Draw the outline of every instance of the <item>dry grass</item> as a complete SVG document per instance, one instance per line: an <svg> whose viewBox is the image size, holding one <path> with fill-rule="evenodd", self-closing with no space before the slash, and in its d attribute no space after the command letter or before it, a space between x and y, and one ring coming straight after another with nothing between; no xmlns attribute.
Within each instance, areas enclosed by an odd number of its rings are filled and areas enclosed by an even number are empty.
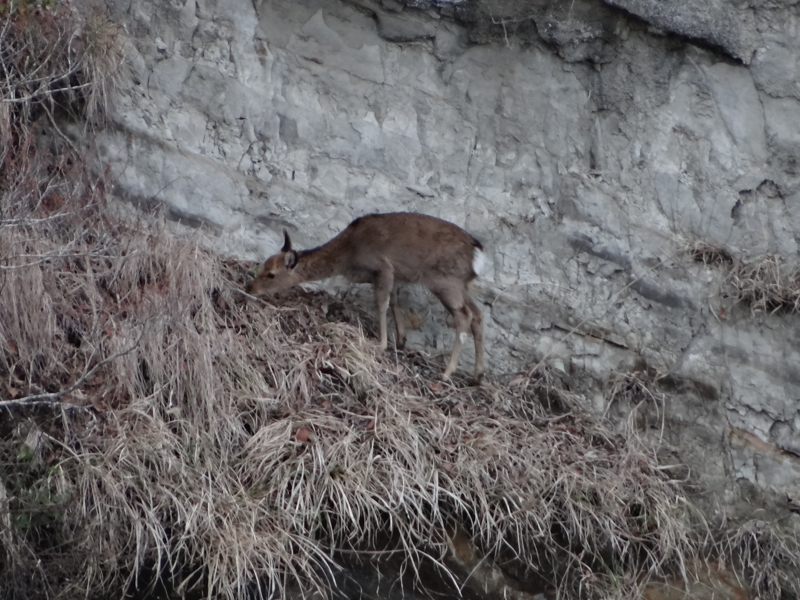
<svg viewBox="0 0 800 600"><path fill-rule="evenodd" d="M101 118L111 91L129 76L124 54L124 38L120 28L97 9L80 14L68 3L50 0L36 3L25 0L0 0L0 128L0 163L19 150L18 142L25 138L35 120L46 116L48 126L57 132L65 143L72 144L59 129L57 116L62 113L88 124Z"/></svg>
<svg viewBox="0 0 800 600"><path fill-rule="evenodd" d="M64 160L30 161L31 152L20 152L0 205L0 410L10 417L0 429L0 517L3 521L0 585L13 597L83 598L144 585L146 573L170 579L176 588L197 586L210 596L239 597L259 589L267 595L295 583L308 589L327 585L337 550L364 550L389 536L414 572L426 559L444 567L447 533L457 522L488 556L506 556L549 577L562 596L632 597L649 576L682 569L687 557L698 553L693 513L676 482L670 480L634 433L614 433L582 413L579 400L547 369L479 388L453 387L429 379L441 369L419 354L380 354L335 302L323 295L288 298L276 305L248 301L241 292L249 265L225 259L165 232L157 216L140 223L117 222L103 204L102 182L91 185Z"/></svg>
<svg viewBox="0 0 800 600"><path fill-rule="evenodd" d="M725 533L720 544L720 553L728 559L744 577L747 582L760 598L775 600L783 598L800 598L800 531L795 521L794 527L787 524L754 520L732 528Z"/></svg>
<svg viewBox="0 0 800 600"><path fill-rule="evenodd" d="M283 592L287 586L326 588L339 551L366 550L389 537L413 573L427 560L445 567L446 535L458 523L488 557L508 558L549 578L561 597L636 597L647 579L667 573L686 575L686 565L700 553L699 517L631 426L615 433L582 412L581 401L552 371L542 368L503 384L490 382L479 388L446 385L429 378L441 370L419 353L380 354L345 309L324 295L295 295L270 305L247 300L241 292L249 266L215 255L194 242L169 235L157 216L134 223L119 222L105 206L104 182L87 177L69 147L61 155L37 147L32 127L39 116L54 124L57 105L86 117L103 107L103 82L113 81L118 57L112 24L85 25L82 51L71 55L75 31L46 12L19 12L4 21L6 75L0 125L0 408L0 585L6 599L106 597L166 579L178 594L195 587L209 597L234 598ZM47 40L64 49L66 54L48 52ZM46 73L47 85L39 86L35 73Z"/></svg>
<svg viewBox="0 0 800 600"><path fill-rule="evenodd" d="M729 252L723 248L706 243L707 242L697 241L687 246L686 251L696 262L700 262L707 266L716 267L720 267L732 264L733 259Z"/></svg>
<svg viewBox="0 0 800 600"><path fill-rule="evenodd" d="M12 417L0 430L0 547L0 585L11 597L83 598L148 584L155 573L179 589L197 586L211 597L241 597L259 588L266 595L292 585L325 588L339 550L367 550L389 535L413 572L427 559L445 567L446 533L457 522L488 556L507 556L549 578L562 597L636 597L649 578L684 572L702 550L702 520L631 427L615 433L581 412L579 399L549 369L476 388L445 385L428 378L440 369L418 354L380 354L355 325L342 322L342 308L325 295L291 296L276 304L259 305L239 293L249 265L227 260L165 232L157 219L131 225L111 219L98 199L76 184L69 197L83 199L56 205L44 200L3 206L0 319L0 409ZM792 590L790 544L743 530L729 537L730 555L744 556L759 590ZM618 375L612 387L613 398L662 402L639 377Z"/></svg>
<svg viewBox="0 0 800 600"><path fill-rule="evenodd" d="M758 598L776 600L783 598L800 598L800 533L797 520L784 519L768 521L755 520L742 523L724 523L712 532L709 527L702 554L708 563L716 563L719 572L726 572L725 566L729 565L743 589L749 590ZM661 390L662 377L651 368L627 373L613 373L609 379L606 395L609 410L607 414L613 413L612 420L624 420L624 429L660 429L659 442L663 437L665 425L665 414L670 402L670 396ZM702 574L703 567L698 562L691 569L693 579ZM703 492L701 482L687 483L685 487L693 486L699 492Z"/></svg>
<svg viewBox="0 0 800 600"><path fill-rule="evenodd" d="M364 549L389 533L414 569L426 558L443 561L447 528L458 521L488 555L511 551L520 562L538 570L548 569L562 595L633 596L645 577L681 567L685 556L697 553L691 513L676 483L669 480L637 438L613 433L584 416L568 392L547 372L515 379L513 385L458 388L426 379L437 368L415 353L411 362L380 354L355 326L326 318L333 304L322 295L263 307L239 294L248 265L222 260L189 241L173 238L153 223L140 226L113 222L95 202L68 211L4 221L0 334L0 375L7 398L0 405L18 425L4 433L2 467L6 507L2 584L25 593L71 598L125 587L148 566L180 582L200 582L211 596L240 597L257 581L266 594L289 582L323 586L336 549ZM38 590L29 590L31 570L42 569ZM544 408L542 400L559 405L557 415ZM202 578L190 572L203 564Z"/></svg>
<svg viewBox="0 0 800 600"><path fill-rule="evenodd" d="M732 268L727 278L727 282L733 290L732 296L737 300L748 304L753 312L769 312L784 311L797 312L800 308L800 272L796 266L787 265L783 257L770 255L763 257L751 263L745 264L738 264Z"/></svg>
<svg viewBox="0 0 800 600"><path fill-rule="evenodd" d="M780 311L797 312L800 308L800 269L796 266L789 266L781 256L775 255L762 256L749 261L735 260L728 251L720 247L699 241L687 246L686 251L696 262L700 262L709 267L724 268L728 271L725 281L727 295L736 301L747 304L753 312L765 312L772 313Z"/></svg>

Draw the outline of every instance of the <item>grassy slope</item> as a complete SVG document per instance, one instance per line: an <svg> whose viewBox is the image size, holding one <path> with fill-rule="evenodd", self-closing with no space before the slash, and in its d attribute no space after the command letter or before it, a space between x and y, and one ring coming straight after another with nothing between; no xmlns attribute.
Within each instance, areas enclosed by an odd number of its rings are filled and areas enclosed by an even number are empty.
<svg viewBox="0 0 800 600"><path fill-rule="evenodd" d="M434 381L441 368L419 353L379 354L348 311L324 295L293 294L274 304L249 301L240 292L248 267L167 232L157 216L124 223L105 204L110 183L88 175L67 141L60 150L38 144L37 127L55 127L55 110L100 108L113 59L115 27L46 13L15 13L1 30L15 90L29 94L27 104L3 104L0 145L0 435L0 589L10 598L103 596L155 571L215 596L240 597L257 582L268 592L290 582L312 587L325 584L336 550L366 549L389 536L415 569L426 556L441 562L446 551L446 534L458 524L488 556L513 556L516 563L543 572L562 595L635 596L647 577L679 572L700 553L703 530L681 489L630 427L614 433L582 412L580 401L546 368L475 388ZM82 28L89 42L71 61L57 62L46 50L70 38L70 27ZM763 551L762 535L744 536L731 544ZM786 572L779 570L763 587L788 586ZM781 554L758 556L759 564L780 564ZM39 56L46 69L33 68L25 56ZM38 85L43 71L50 77L47 87ZM55 97L46 90L67 86Z"/></svg>
<svg viewBox="0 0 800 600"><path fill-rule="evenodd" d="M10 513L34 509L32 519L11 529L5 575L32 568L25 558L42 552L80 574L76 589L101 589L154 563L176 572L198 563L207 567L205 586L233 597L256 578L277 586L286 575L314 584L330 566L330 549L368 546L370 541L390 531L414 564L426 552L442 556L447 526L459 521L488 553L511 548L527 565L562 564L553 577L566 577L570 588L591 573L592 585L620 587L614 577L632 569L656 569L694 551L696 541L682 494L634 435L615 434L583 416L569 395L551 388L539 374L516 379L513 386L494 384L473 388L444 385L428 378L439 369L419 354L380 355L356 326L341 322L334 301L322 295L297 295L267 306L248 300L238 291L246 277L245 267L164 232L156 221L131 225L116 221L94 200L81 206L62 205L55 212L39 209L3 235L4 287L0 303L0 374L11 397L3 404L19 423L4 438ZM28 535L43 527L69 545L63 549L43 548L44 541ZM70 564L58 554L81 547L80 564ZM558 400L558 416L543 409L541 399Z"/></svg>

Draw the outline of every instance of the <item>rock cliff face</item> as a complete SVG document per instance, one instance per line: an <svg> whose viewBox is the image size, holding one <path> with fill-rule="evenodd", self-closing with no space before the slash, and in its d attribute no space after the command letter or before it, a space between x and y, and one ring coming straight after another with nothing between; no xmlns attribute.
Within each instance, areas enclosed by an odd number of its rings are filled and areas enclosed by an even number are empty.
<svg viewBox="0 0 800 600"><path fill-rule="evenodd" d="M101 164L111 167L119 198L143 207L164 203L169 216L184 227L201 227L216 247L245 258L267 257L278 249L286 226L299 248L323 243L359 214L403 210L431 213L459 224L484 241L491 268L475 289L485 314L489 369L497 375L545 359L566 372L599 412L606 409L603 391L612 373L638 370L659 376L654 386L667 392L665 441L714 494L712 502L744 516L748 500L785 509L800 498L800 316L766 301L760 311L732 287L728 272L777 254L790 284L800 242L800 2L761 0L621 0L438 2L282 0L108 0L110 11L131 36L132 83L114 99L110 126L95 140ZM409 344L447 350L451 343L443 309L420 290L407 290L400 298L426 321ZM356 294L366 305L372 301L366 288Z"/></svg>

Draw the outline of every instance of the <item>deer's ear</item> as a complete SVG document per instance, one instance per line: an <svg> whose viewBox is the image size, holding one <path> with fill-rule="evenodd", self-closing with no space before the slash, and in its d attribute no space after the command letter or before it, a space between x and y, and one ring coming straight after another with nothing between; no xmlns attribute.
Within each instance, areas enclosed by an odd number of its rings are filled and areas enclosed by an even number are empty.
<svg viewBox="0 0 800 600"><path fill-rule="evenodd" d="M298 258L296 252L290 249L285 255L284 260L285 258L285 265L287 269L293 269L297 264Z"/></svg>
<svg viewBox="0 0 800 600"><path fill-rule="evenodd" d="M287 230L285 228L283 231L284 235L284 239L285 239L283 248L280 250L283 252L287 252L291 251L291 241Z"/></svg>

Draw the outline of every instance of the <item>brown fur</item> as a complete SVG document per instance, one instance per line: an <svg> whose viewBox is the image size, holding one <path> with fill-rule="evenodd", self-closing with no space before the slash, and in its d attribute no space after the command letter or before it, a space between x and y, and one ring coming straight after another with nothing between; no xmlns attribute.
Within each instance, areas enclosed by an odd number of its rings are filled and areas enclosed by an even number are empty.
<svg viewBox="0 0 800 600"><path fill-rule="evenodd" d="M481 243L456 225L434 217L413 213L370 214L355 220L341 233L325 244L314 249L297 252L291 249L291 240L285 231L285 245L280 252L266 260L260 273L247 287L247 292L255 295L278 292L302 283L340 275L355 283L371 283L374 288L380 323L381 348L387 347L386 310L391 303L397 330L396 345L401 349L405 342L405 331L401 314L396 301L396 284L416 283L424 285L432 291L452 315L455 321L456 341L444 376L449 377L457 366L462 344L461 334L472 331L476 350L475 379L479 380L485 371L483 354L482 313L469 295L468 285L477 276L473 269L475 252L482 249Z"/></svg>

